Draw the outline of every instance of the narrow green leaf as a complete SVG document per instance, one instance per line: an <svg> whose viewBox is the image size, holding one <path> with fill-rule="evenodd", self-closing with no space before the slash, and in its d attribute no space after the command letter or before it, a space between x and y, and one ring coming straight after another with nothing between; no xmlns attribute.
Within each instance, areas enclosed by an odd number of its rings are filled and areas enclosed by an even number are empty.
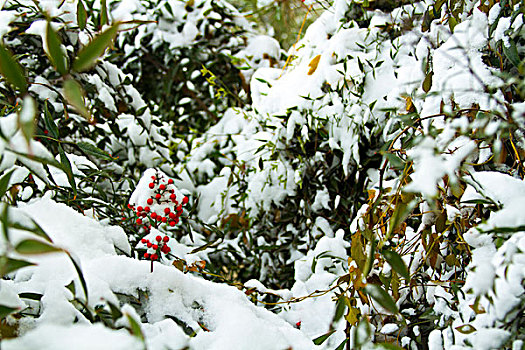
<svg viewBox="0 0 525 350"><path fill-rule="evenodd" d="M382 250L381 253L390 265L396 272L407 280L411 279L410 278L409 270L408 269L401 257L397 252L390 250Z"/></svg>
<svg viewBox="0 0 525 350"><path fill-rule="evenodd" d="M66 251L66 253L72 262L78 275L83 289L85 300L85 304L88 304L88 291L87 284L79 264L73 257L70 253Z"/></svg>
<svg viewBox="0 0 525 350"><path fill-rule="evenodd" d="M21 268L28 266L34 265L33 263L22 260L15 259L6 257L5 256L0 258L0 276L4 276L9 273L13 272Z"/></svg>
<svg viewBox="0 0 525 350"><path fill-rule="evenodd" d="M377 285L369 283L363 290L376 301L384 308L389 311L393 313L400 313L395 302L392 298L384 289Z"/></svg>
<svg viewBox="0 0 525 350"><path fill-rule="evenodd" d="M37 111L36 103L32 97L28 95L23 98L22 108L18 114L18 120L20 128L28 144L33 139L35 130L35 119Z"/></svg>
<svg viewBox="0 0 525 350"><path fill-rule="evenodd" d="M96 37L81 50L78 55L73 64L73 70L80 72L85 71L89 69L95 65L97 59L104 54L105 51L111 43L118 31L119 24L117 23L106 30L100 34Z"/></svg>
<svg viewBox="0 0 525 350"><path fill-rule="evenodd" d="M10 228L21 230L33 233L39 236L44 238L48 242L52 243L52 241L42 228L42 227L37 224L33 219L29 218L29 219L33 226L29 226L24 223L25 222L8 221L7 225Z"/></svg>
<svg viewBox="0 0 525 350"><path fill-rule="evenodd" d="M91 115L88 109L86 108L84 100L84 92L81 86L75 80L69 79L64 82L64 93L65 97L69 104L73 106L82 116L89 120L91 119Z"/></svg>
<svg viewBox="0 0 525 350"><path fill-rule="evenodd" d="M122 317L123 314L122 313L118 307L112 303L108 301L107 304L109 305L111 313L111 315L114 321L115 321Z"/></svg>
<svg viewBox="0 0 525 350"><path fill-rule="evenodd" d="M8 306L2 305L0 305L0 319L2 319L9 315L10 314L15 312L19 310L19 308L13 308Z"/></svg>
<svg viewBox="0 0 525 350"><path fill-rule="evenodd" d="M50 134L53 138L57 139L59 138L59 134L58 127L57 127L51 114L48 107L48 103L47 99L44 103L44 121L46 128Z"/></svg>
<svg viewBox="0 0 525 350"><path fill-rule="evenodd" d="M390 350L402 350L404 349L394 344L390 343L389 343L384 342L379 344L380 348Z"/></svg>
<svg viewBox="0 0 525 350"><path fill-rule="evenodd" d="M144 336L142 332L141 328L137 321L130 315L126 313L127 314L125 314L130 324L132 334L139 338L144 342Z"/></svg>
<svg viewBox="0 0 525 350"><path fill-rule="evenodd" d="M77 6L77 22L80 30L84 30L86 28L87 18L87 13L82 1L83 0L79 0Z"/></svg>
<svg viewBox="0 0 525 350"><path fill-rule="evenodd" d="M20 299L21 298L33 300L40 301L43 296L42 294L30 292L23 292L18 295Z"/></svg>
<svg viewBox="0 0 525 350"><path fill-rule="evenodd" d="M352 349L356 348L360 350L361 346L365 344L371 340L372 332L370 324L367 318L366 317L362 317L360 321L357 326L357 327L354 328L354 341L355 345Z"/></svg>
<svg viewBox="0 0 525 350"><path fill-rule="evenodd" d="M65 152L60 144L59 144L58 148L60 156L62 167L67 176L69 184L70 184L75 196L77 195L76 185L72 168L71 164Z"/></svg>
<svg viewBox="0 0 525 350"><path fill-rule="evenodd" d="M375 252L377 243L375 239L371 237L370 245L367 258L363 270L363 276L368 276L368 273L371 271L375 257Z"/></svg>
<svg viewBox="0 0 525 350"><path fill-rule="evenodd" d="M113 160L118 159L113 157L108 153L92 144L87 142L79 142L75 144L80 148L80 150L83 152L87 154L92 155L105 160Z"/></svg>
<svg viewBox="0 0 525 350"><path fill-rule="evenodd" d="M8 189L9 181L14 171L14 169L10 171L2 176L2 178L0 178L0 199L4 196Z"/></svg>
<svg viewBox="0 0 525 350"><path fill-rule="evenodd" d="M342 341L342 343L334 350L344 350L346 346L346 344L349 340L350 339L346 339Z"/></svg>
<svg viewBox="0 0 525 350"><path fill-rule="evenodd" d="M100 20L100 27L104 26L104 25L108 24L108 16L107 5L107 1L105 0L101 0Z"/></svg>
<svg viewBox="0 0 525 350"><path fill-rule="evenodd" d="M15 248L16 251L21 254L39 254L55 252L61 251L61 249L50 245L42 241L38 241L33 239L26 239L17 244Z"/></svg>
<svg viewBox="0 0 525 350"><path fill-rule="evenodd" d="M51 22L47 21L46 36L48 51L49 58L52 64L55 68L61 75L65 75L68 71L66 57L62 50L61 41L59 37L52 27Z"/></svg>
<svg viewBox="0 0 525 350"><path fill-rule="evenodd" d="M28 86L22 66L18 63L12 55L7 48L0 44L0 72L10 84L17 88L22 93L26 92Z"/></svg>
<svg viewBox="0 0 525 350"><path fill-rule="evenodd" d="M314 339L313 341L315 345L320 345L330 336L337 331L335 330L331 330L331 331Z"/></svg>
<svg viewBox="0 0 525 350"><path fill-rule="evenodd" d="M332 323L333 322L337 322L344 314L346 310L347 303L350 304L347 297L346 296L342 296L337 300L336 305L336 309Z"/></svg>

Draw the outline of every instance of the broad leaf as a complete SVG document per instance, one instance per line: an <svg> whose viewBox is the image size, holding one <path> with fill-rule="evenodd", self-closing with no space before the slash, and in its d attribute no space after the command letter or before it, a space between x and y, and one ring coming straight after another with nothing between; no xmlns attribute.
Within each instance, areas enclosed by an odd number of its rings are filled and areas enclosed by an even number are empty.
<svg viewBox="0 0 525 350"><path fill-rule="evenodd" d="M396 272L407 280L411 279L410 278L409 270L408 269L401 257L397 252L390 250L385 250L381 251L381 253L385 258L389 264Z"/></svg>
<svg viewBox="0 0 525 350"><path fill-rule="evenodd" d="M384 289L377 285L368 283L364 289L365 292L370 296L384 308L389 311L393 313L400 313L395 302L392 298Z"/></svg>
<svg viewBox="0 0 525 350"><path fill-rule="evenodd" d="M68 71L66 57L63 52L60 39L57 34L53 29L50 21L48 20L46 30L46 36L48 51L49 58L52 64L61 75L65 75Z"/></svg>
<svg viewBox="0 0 525 350"><path fill-rule="evenodd" d="M55 252L61 251L61 249L50 245L42 241L38 241L33 239L26 239L17 244L15 248L16 251L21 254L39 254Z"/></svg>

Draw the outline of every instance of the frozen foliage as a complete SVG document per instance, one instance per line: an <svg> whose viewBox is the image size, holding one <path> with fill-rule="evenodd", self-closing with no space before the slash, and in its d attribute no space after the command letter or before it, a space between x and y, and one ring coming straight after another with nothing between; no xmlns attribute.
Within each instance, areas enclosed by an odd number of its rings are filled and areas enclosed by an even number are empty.
<svg viewBox="0 0 525 350"><path fill-rule="evenodd" d="M337 0L305 31L301 40L285 55L273 37L251 33L252 25L226 1L195 0L41 1L0 1L0 104L0 198L0 271L0 332L4 348L219 349L342 349L346 348L517 349L523 347L525 294L525 222L521 210L525 202L524 72L523 5L516 1L441 0L368 2Z"/></svg>

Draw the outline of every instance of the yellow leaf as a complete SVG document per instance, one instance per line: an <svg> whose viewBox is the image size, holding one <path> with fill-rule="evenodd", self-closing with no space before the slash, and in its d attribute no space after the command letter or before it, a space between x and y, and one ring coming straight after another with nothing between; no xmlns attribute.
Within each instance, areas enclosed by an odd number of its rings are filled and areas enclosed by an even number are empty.
<svg viewBox="0 0 525 350"><path fill-rule="evenodd" d="M309 64L310 70L309 68L308 75L312 75L316 70L318 66L321 56L322 55L318 55L314 57Z"/></svg>
<svg viewBox="0 0 525 350"><path fill-rule="evenodd" d="M349 307L348 313L345 317L346 321L352 325L356 325L360 314L360 310L358 308L354 307Z"/></svg>

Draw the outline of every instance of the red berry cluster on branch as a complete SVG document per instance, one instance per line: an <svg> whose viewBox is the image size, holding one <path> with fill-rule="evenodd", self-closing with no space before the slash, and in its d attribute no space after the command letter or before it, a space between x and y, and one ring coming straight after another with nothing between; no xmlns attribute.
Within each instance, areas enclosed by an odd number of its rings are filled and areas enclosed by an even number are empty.
<svg viewBox="0 0 525 350"><path fill-rule="evenodd" d="M144 206L138 205L136 207L132 204L129 205L130 209L134 210L136 217L136 225L145 225L141 227L147 232L150 232L152 226L157 228L160 224L164 223L173 228L179 221L179 219L183 212L183 208L189 201L188 196L182 196L180 203L178 202L173 179L165 179L164 176L156 174L158 176L151 176L151 182L147 185L153 192L147 200Z"/></svg>
<svg viewBox="0 0 525 350"><path fill-rule="evenodd" d="M158 260L161 255L170 253L171 249L167 244L170 238L167 236L162 237L159 235L157 235L154 242L151 242L147 239L143 238L140 242L146 245L148 249L143 255L145 259L153 260Z"/></svg>

